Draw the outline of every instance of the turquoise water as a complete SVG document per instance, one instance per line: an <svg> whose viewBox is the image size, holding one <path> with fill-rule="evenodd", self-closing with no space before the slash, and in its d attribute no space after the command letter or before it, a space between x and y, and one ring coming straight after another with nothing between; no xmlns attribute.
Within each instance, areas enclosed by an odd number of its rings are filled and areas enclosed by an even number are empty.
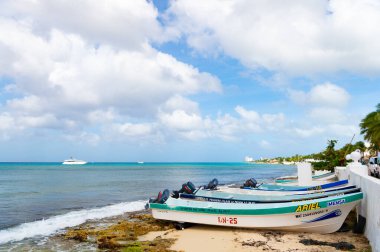
<svg viewBox="0 0 380 252"><path fill-rule="evenodd" d="M51 232L64 226L60 222L72 223L77 225L82 217L84 221L90 218L89 213L96 217L101 217L122 211L135 210L143 206L143 201L165 189L178 190L184 182L191 181L197 186L207 184L211 179L216 178L223 184L237 183L241 184L250 177L255 177L258 181L266 182L280 176L294 174L296 170L295 166L253 164L243 163L146 163L142 164L132 163L91 163L84 165L63 165L59 163L0 163L0 236L9 238L0 238L0 244L15 240L31 237L38 233L33 231L38 226L48 225L45 220L51 221L50 226L56 226ZM21 229L25 232L25 223L27 228L31 228L21 237L19 233Z"/></svg>

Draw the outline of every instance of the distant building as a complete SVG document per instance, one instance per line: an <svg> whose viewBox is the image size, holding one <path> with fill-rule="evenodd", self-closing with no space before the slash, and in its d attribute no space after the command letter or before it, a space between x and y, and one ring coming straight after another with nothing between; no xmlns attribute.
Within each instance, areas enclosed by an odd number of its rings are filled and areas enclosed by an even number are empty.
<svg viewBox="0 0 380 252"><path fill-rule="evenodd" d="M296 163L292 161L283 161L282 163L285 165L293 165Z"/></svg>
<svg viewBox="0 0 380 252"><path fill-rule="evenodd" d="M323 160L311 159L313 158L309 159L304 159L304 162L311 162L309 163L316 162L323 162Z"/></svg>
<svg viewBox="0 0 380 252"><path fill-rule="evenodd" d="M268 163L273 164L277 164L280 162L276 159L270 159L268 162Z"/></svg>

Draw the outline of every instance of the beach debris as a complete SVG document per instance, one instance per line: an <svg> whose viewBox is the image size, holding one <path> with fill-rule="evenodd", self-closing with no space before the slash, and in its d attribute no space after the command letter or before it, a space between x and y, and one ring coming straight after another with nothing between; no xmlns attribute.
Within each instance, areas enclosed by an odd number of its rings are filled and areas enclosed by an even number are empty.
<svg viewBox="0 0 380 252"><path fill-rule="evenodd" d="M335 248L338 250L351 250L355 249L355 246L350 243L342 241L340 242L332 242L320 241L312 239L303 239L298 242L302 243L304 245L309 246L313 245L324 246L330 246Z"/></svg>
<svg viewBox="0 0 380 252"><path fill-rule="evenodd" d="M254 240L250 241L242 242L242 245L245 246L250 246L257 247L266 246L267 244L267 242L265 241L255 241Z"/></svg>
<svg viewBox="0 0 380 252"><path fill-rule="evenodd" d="M267 241L263 241L247 240L249 241L241 242L242 246L249 246L257 248L259 248L264 251L279 251L277 250L276 250L267 243Z"/></svg>
<svg viewBox="0 0 380 252"><path fill-rule="evenodd" d="M252 239L253 240L244 241L240 244L242 244L242 246L249 246L253 247L260 248L265 251L278 251L272 247L269 243L271 241L282 243L285 242L281 238L284 234L284 233L277 231L268 231L260 234L266 239L266 241L260 240L256 241Z"/></svg>
<svg viewBox="0 0 380 252"><path fill-rule="evenodd" d="M282 232L276 231L269 231L262 234L266 239L267 237L267 241L271 241L273 239L277 242L282 242L284 241L280 238L284 235Z"/></svg>

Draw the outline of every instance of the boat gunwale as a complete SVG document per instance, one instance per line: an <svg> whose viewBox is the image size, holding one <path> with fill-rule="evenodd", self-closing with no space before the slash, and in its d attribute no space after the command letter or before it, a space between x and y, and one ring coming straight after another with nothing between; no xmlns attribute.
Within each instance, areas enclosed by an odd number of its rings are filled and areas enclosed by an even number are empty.
<svg viewBox="0 0 380 252"><path fill-rule="evenodd" d="M298 180L298 176L294 175L295 176L285 176L278 178L274 179L275 183L283 184L282 183L286 184L287 183L293 183ZM314 175L313 174L312 179L318 179L328 177L336 174L334 173L336 172L328 172L330 173L326 173L318 175Z"/></svg>
<svg viewBox="0 0 380 252"><path fill-rule="evenodd" d="M184 196L183 199L188 199L197 200L197 198L202 199L199 201L205 201L214 202L211 200L217 200L226 201L224 203L228 203L227 201L231 201L231 203L244 202L249 203L249 202L261 204L262 203L278 203L297 202L315 199L327 198L328 197L353 194L353 193L360 192L361 188L349 188L351 189L338 190L330 192L325 192L309 194L298 194L294 195L278 196L278 198L287 198L285 199L271 199L270 200L271 196L267 196L261 197L263 195L252 195L246 196L246 199L238 198L241 194L226 193L226 197L222 196L217 197L217 195L213 196L186 194L182 193L179 197ZM252 200L248 198L253 198L259 196L259 198ZM268 198L267 200L260 198ZM227 197L229 195L231 196Z"/></svg>
<svg viewBox="0 0 380 252"><path fill-rule="evenodd" d="M262 184L263 188L257 187L258 188L245 187L241 188L245 190L262 191L308 191L332 188L348 184L348 180L338 180L340 181L336 181L319 185L315 186L295 186L271 185L269 184L263 185ZM270 186L266 188L265 187L265 186Z"/></svg>
<svg viewBox="0 0 380 252"><path fill-rule="evenodd" d="M255 209L238 209L238 207L244 205L249 205L247 204L232 204L237 208L217 208L196 206L185 206L171 205L155 203L149 203L149 207L152 209L163 210L176 211L197 213L210 214L238 215L266 215L279 214L300 213L297 209L301 206L318 203L319 208L302 211L300 212L318 211L324 208L328 208L331 206L327 205L332 202L337 202L344 199L344 202L339 203L342 205L357 201L363 199L363 192L353 193L354 194L336 196L319 199L310 200L285 203L252 204L250 205L255 207ZM188 202L192 202L184 200L182 201Z"/></svg>

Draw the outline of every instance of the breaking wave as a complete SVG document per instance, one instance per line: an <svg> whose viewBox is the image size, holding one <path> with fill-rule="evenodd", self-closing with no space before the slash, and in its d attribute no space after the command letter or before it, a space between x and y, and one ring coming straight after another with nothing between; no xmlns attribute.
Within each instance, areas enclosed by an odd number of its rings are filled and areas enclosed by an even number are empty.
<svg viewBox="0 0 380 252"><path fill-rule="evenodd" d="M87 221L87 220L98 219L120 215L126 212L130 212L143 210L146 203L146 201L136 201L132 202L126 202L103 207L99 208L80 210L69 212L65 214L54 216L47 219L26 223L21 224L11 228L0 230L0 244L2 244L13 241L18 241L37 236L48 236L62 229L79 225Z"/></svg>

